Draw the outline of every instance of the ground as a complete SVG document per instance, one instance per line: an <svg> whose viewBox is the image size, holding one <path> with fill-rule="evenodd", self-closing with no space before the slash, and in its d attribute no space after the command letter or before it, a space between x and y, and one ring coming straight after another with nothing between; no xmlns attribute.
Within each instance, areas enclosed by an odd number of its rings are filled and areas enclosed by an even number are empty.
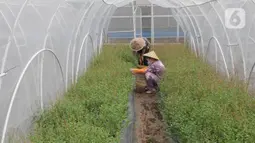
<svg viewBox="0 0 255 143"><path fill-rule="evenodd" d="M230 79L226 79L216 73L214 68L207 63L196 57L191 51L181 44L174 44L170 45L159 45L154 47L157 54L163 62L167 69L164 78L160 83L160 99L157 99L155 95L144 94L142 90L134 95L135 99L136 117L136 130L133 130L136 135L137 143L168 143L164 139L166 135L164 131L176 141L185 143L192 142L219 142L223 143L236 142L242 142L253 143L255 139L255 107L254 96L247 93L245 86L237 81ZM121 137L121 130L123 130L123 121L127 119L128 96L132 87L132 75L128 69L135 67L137 61L132 55L128 46L118 45L103 48L103 52L94 61L83 76L81 76L76 85L67 92L50 110L46 110L36 123L33 135L31 137L31 142L35 143L48 142L103 143L118 143ZM145 83L141 75L137 80L138 87L143 87ZM163 122L157 106L157 100L160 100L160 110L164 118Z"/></svg>
<svg viewBox="0 0 255 143"><path fill-rule="evenodd" d="M145 77L144 79L142 75L136 75L136 79L135 100L135 108L136 120L135 125L136 143L169 143L170 141L166 136L162 115L161 114L158 107L158 100L156 94L146 94L143 90L145 85Z"/></svg>
<svg viewBox="0 0 255 143"><path fill-rule="evenodd" d="M151 94L151 95L141 93L137 93L135 96L135 103L136 117L136 121L135 125L136 127L137 143L166 143L171 142L167 138L165 132L164 124L162 121L162 116L159 111L157 100L157 96L155 94Z"/></svg>

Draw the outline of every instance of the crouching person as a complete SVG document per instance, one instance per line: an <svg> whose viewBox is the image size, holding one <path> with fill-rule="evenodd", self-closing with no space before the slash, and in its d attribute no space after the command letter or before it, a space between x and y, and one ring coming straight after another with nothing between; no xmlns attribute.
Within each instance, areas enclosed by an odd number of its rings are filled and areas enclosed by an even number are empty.
<svg viewBox="0 0 255 143"><path fill-rule="evenodd" d="M165 67L158 57L154 51L152 51L143 55L146 57L148 62L148 67L146 71L145 72L146 83L147 83L146 89L146 93L150 94L153 93L154 93L159 90L159 83L162 78L162 77L165 72Z"/></svg>
<svg viewBox="0 0 255 143"><path fill-rule="evenodd" d="M145 59L143 55L149 52L150 50L150 43L147 38L143 37L138 37L140 38L135 38L131 40L130 45L134 55L137 56L138 61L138 65L141 66L148 66L148 64L146 58Z"/></svg>

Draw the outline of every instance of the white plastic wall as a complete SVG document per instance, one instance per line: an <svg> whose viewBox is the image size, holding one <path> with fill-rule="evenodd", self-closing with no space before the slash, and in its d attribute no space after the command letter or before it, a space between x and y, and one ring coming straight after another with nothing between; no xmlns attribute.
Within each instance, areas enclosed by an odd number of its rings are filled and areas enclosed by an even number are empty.
<svg viewBox="0 0 255 143"><path fill-rule="evenodd" d="M31 1L25 0L0 1L0 106L0 129L2 141L7 141L7 135L12 138L14 135L26 133L29 128L33 118L32 117L47 107L66 91L70 84L75 83L78 77L84 72L95 55L99 54L105 32L103 31L108 27L109 17L117 7L107 4L101 0L74 2L69 2L62 0L33 0Z"/></svg>
<svg viewBox="0 0 255 143"><path fill-rule="evenodd" d="M44 0L0 0L0 106L0 122L1 142L7 141L8 137L19 134L26 133L30 126L33 118L32 117L47 107L66 91L71 84L76 82L78 77L84 72L95 55L99 54L110 23L110 16L112 16L117 8L128 4L131 0ZM228 77L236 73L240 78L247 82L252 86L254 84L253 71L255 60L254 56L255 36L255 21L254 23L255 2L252 0L160 0L150 0L148 1L164 7L170 9L175 19L184 31L186 36L186 40L197 55L206 58L208 62L215 66L217 70L223 72ZM225 24L225 10L228 8L243 8L245 12L246 21L244 29L228 29ZM127 26L120 22L127 30L132 30L132 25ZM160 22L154 19L154 26L160 26Z"/></svg>

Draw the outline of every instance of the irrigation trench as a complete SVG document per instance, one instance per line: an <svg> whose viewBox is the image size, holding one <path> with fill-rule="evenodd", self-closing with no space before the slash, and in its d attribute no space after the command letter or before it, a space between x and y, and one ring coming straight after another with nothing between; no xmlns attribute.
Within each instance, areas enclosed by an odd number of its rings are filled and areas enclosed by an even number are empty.
<svg viewBox="0 0 255 143"><path fill-rule="evenodd" d="M159 100L158 101L158 96L155 94L147 94L144 92L144 88L146 84L145 79L143 75L134 75L135 78L133 90L129 95L129 113L128 120L130 121L128 127L124 129L124 133L122 138L121 143L173 143L173 141L169 139L166 135L165 130L165 126L162 120L163 120L162 116L160 113L158 106Z"/></svg>

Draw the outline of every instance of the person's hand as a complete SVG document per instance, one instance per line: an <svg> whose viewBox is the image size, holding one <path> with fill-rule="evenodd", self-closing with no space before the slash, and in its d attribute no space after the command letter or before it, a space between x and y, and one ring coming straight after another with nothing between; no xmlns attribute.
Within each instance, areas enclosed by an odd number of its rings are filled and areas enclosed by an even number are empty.
<svg viewBox="0 0 255 143"><path fill-rule="evenodd" d="M132 68L130 70L133 75L134 73L134 72Z"/></svg>
<svg viewBox="0 0 255 143"><path fill-rule="evenodd" d="M137 67L140 69L146 68L148 66L142 65L138 65Z"/></svg>

